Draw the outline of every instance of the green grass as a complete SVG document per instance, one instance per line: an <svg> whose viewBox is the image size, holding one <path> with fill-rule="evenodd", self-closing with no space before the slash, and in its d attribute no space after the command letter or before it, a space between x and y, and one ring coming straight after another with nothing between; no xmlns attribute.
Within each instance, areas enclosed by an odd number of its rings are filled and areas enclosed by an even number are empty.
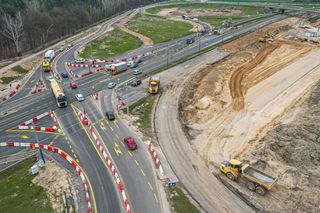
<svg viewBox="0 0 320 213"><path fill-rule="evenodd" d="M154 107L155 102L157 97L156 95L152 95L142 99L136 103L129 107L129 112L132 114L137 114L139 118L138 117L137 123L139 123L139 128L145 135L152 136L152 111ZM143 113L137 113L138 110Z"/></svg>
<svg viewBox="0 0 320 213"><path fill-rule="evenodd" d="M128 24L129 28L132 30L142 34L152 39L156 43L161 43L188 35L194 33L190 31L192 29L192 25L184 22L169 20L162 18L153 16L137 14Z"/></svg>
<svg viewBox="0 0 320 213"><path fill-rule="evenodd" d="M30 172L30 168L35 162L37 158L30 158L0 173L0 184L1 188L0 193L0 212L21 213L37 213L37 212L41 213L45 212L48 213L53 212L50 202L47 196L45 191L42 187L35 185L31 182L34 176Z"/></svg>
<svg viewBox="0 0 320 213"><path fill-rule="evenodd" d="M13 66L12 70L18 73L23 74L28 73L28 70L27 70L23 68L19 65L14 67Z"/></svg>
<svg viewBox="0 0 320 213"><path fill-rule="evenodd" d="M125 32L118 28L115 28L111 33L106 36L97 39L87 45L80 55L81 57L86 58L90 58L91 56L90 52L92 47L92 58L104 59L107 59L114 56L137 48L141 46L142 42L137 38ZM92 46L91 48L90 45Z"/></svg>
<svg viewBox="0 0 320 213"><path fill-rule="evenodd" d="M248 15L255 15L261 11L261 8L259 7L252 6L234 5L222 4L202 3L187 3L185 4L167 5L154 7L148 8L146 11L147 13L156 14L161 10L163 9L170 8L174 8L176 7L184 9L236 9L241 10L241 14L239 14L243 16Z"/></svg>
<svg viewBox="0 0 320 213"><path fill-rule="evenodd" d="M3 84L8 84L18 78L20 77L18 76L13 76L9 77L2 77L0 78Z"/></svg>
<svg viewBox="0 0 320 213"><path fill-rule="evenodd" d="M175 212L180 213L200 213L200 211L193 205L180 188L176 187L172 189L168 189L171 194L177 194L171 198L170 199L171 202L174 208Z"/></svg>
<svg viewBox="0 0 320 213"><path fill-rule="evenodd" d="M296 1L293 0L210 0L208 1L215 2L228 2L232 3L245 2L266 2L281 3L291 3Z"/></svg>

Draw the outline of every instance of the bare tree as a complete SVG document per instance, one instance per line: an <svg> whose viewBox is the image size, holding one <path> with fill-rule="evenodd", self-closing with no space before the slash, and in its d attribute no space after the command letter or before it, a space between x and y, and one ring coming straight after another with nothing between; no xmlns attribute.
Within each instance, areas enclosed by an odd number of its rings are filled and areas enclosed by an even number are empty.
<svg viewBox="0 0 320 213"><path fill-rule="evenodd" d="M20 44L21 38L23 34L23 24L20 11L18 12L15 17L10 16L10 15L5 13L2 17L2 24L0 33L4 36L8 38L13 41L16 49L17 54L20 55Z"/></svg>

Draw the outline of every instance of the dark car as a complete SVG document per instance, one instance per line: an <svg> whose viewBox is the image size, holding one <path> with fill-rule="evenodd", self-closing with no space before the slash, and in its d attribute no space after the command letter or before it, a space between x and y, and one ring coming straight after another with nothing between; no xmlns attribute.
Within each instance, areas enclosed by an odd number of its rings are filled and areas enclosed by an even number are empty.
<svg viewBox="0 0 320 213"><path fill-rule="evenodd" d="M64 78L68 78L68 74L66 73L61 73L61 77Z"/></svg>
<svg viewBox="0 0 320 213"><path fill-rule="evenodd" d="M192 37L188 37L190 38L187 38L186 42L187 44L191 44L194 43L194 38Z"/></svg>
<svg viewBox="0 0 320 213"><path fill-rule="evenodd" d="M134 139L135 138L130 137L126 137L125 139L124 137L124 142L130 150L134 150L138 148L138 147Z"/></svg>
<svg viewBox="0 0 320 213"><path fill-rule="evenodd" d="M111 111L106 111L106 115L109 121L110 120L115 120L115 116L113 112Z"/></svg>
<svg viewBox="0 0 320 213"><path fill-rule="evenodd" d="M141 80L140 79L136 79L132 81L131 81L130 85L131 83L131 86L135 87L141 84Z"/></svg>
<svg viewBox="0 0 320 213"><path fill-rule="evenodd" d="M139 58L134 61L134 62L140 64L138 63L142 63L142 59L140 58Z"/></svg>

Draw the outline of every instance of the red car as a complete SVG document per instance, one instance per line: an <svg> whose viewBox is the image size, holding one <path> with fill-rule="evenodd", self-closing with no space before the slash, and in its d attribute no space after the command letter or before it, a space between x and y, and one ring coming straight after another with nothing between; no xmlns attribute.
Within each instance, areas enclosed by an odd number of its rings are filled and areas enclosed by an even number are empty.
<svg viewBox="0 0 320 213"><path fill-rule="evenodd" d="M76 89L77 87L76 83L75 82L71 82L70 85L71 90L72 89Z"/></svg>
<svg viewBox="0 0 320 213"><path fill-rule="evenodd" d="M124 138L124 141L129 149L132 150L134 150L138 148L138 147L135 141L132 137L128 137Z"/></svg>

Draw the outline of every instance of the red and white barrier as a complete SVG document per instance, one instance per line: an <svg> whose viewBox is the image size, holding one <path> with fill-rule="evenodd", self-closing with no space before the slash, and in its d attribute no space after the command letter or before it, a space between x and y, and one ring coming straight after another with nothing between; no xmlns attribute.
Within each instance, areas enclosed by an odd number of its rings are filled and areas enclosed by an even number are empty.
<svg viewBox="0 0 320 213"><path fill-rule="evenodd" d="M93 98L93 99L98 100L99 98L99 92L97 92L91 95Z"/></svg>
<svg viewBox="0 0 320 213"><path fill-rule="evenodd" d="M44 85L43 81L38 80L38 83L37 81L34 87L34 90L32 90L31 94L35 94L43 92L45 89L45 83Z"/></svg>
<svg viewBox="0 0 320 213"><path fill-rule="evenodd" d="M154 50L150 51L145 53L143 53L139 55L128 58L116 59L107 59L103 60L97 59L83 59L84 62L94 61L95 62L112 63L122 61L124 62L129 61L135 60L140 58L146 56L150 55L154 53Z"/></svg>
<svg viewBox="0 0 320 213"><path fill-rule="evenodd" d="M101 143L95 132L94 128L90 120L80 111L79 111L78 115L83 123L87 126L101 154L102 154L108 165L108 166L116 180L116 182L121 193L124 204L126 208L126 212L129 213L131 213L129 201L126 195L125 189L120 179L120 177L115 167L108 156L103 147L101 144Z"/></svg>
<svg viewBox="0 0 320 213"><path fill-rule="evenodd" d="M148 148L150 151L155 161L156 166L159 170L160 173L163 177L164 173L161 163L151 142L149 140L148 143Z"/></svg>
<svg viewBox="0 0 320 213"><path fill-rule="evenodd" d="M49 111L41 114L27 121L23 122L20 123L18 127L19 129L24 130L34 130L39 131L54 132L58 130L58 129L55 125L51 125L50 127L30 126L27 126L37 121L46 116L50 116L53 121L56 122L56 118L55 117L51 111Z"/></svg>
<svg viewBox="0 0 320 213"><path fill-rule="evenodd" d="M88 68L89 66L94 68L98 68L102 67L102 65L92 64L93 65L83 64L79 64L67 63L68 66L75 67Z"/></svg>
<svg viewBox="0 0 320 213"><path fill-rule="evenodd" d="M50 151L54 153L58 153L59 155L65 159L73 166L77 173L81 178L82 182L84 186L86 197L87 206L87 211L88 213L92 213L92 208L90 195L87 183L88 182L85 177L82 168L78 165L76 161L71 158L67 153L63 151L59 148L48 145L41 144L35 143L22 143L10 141L8 142L0 142L0 147L28 147L32 149L37 148L38 148Z"/></svg>

